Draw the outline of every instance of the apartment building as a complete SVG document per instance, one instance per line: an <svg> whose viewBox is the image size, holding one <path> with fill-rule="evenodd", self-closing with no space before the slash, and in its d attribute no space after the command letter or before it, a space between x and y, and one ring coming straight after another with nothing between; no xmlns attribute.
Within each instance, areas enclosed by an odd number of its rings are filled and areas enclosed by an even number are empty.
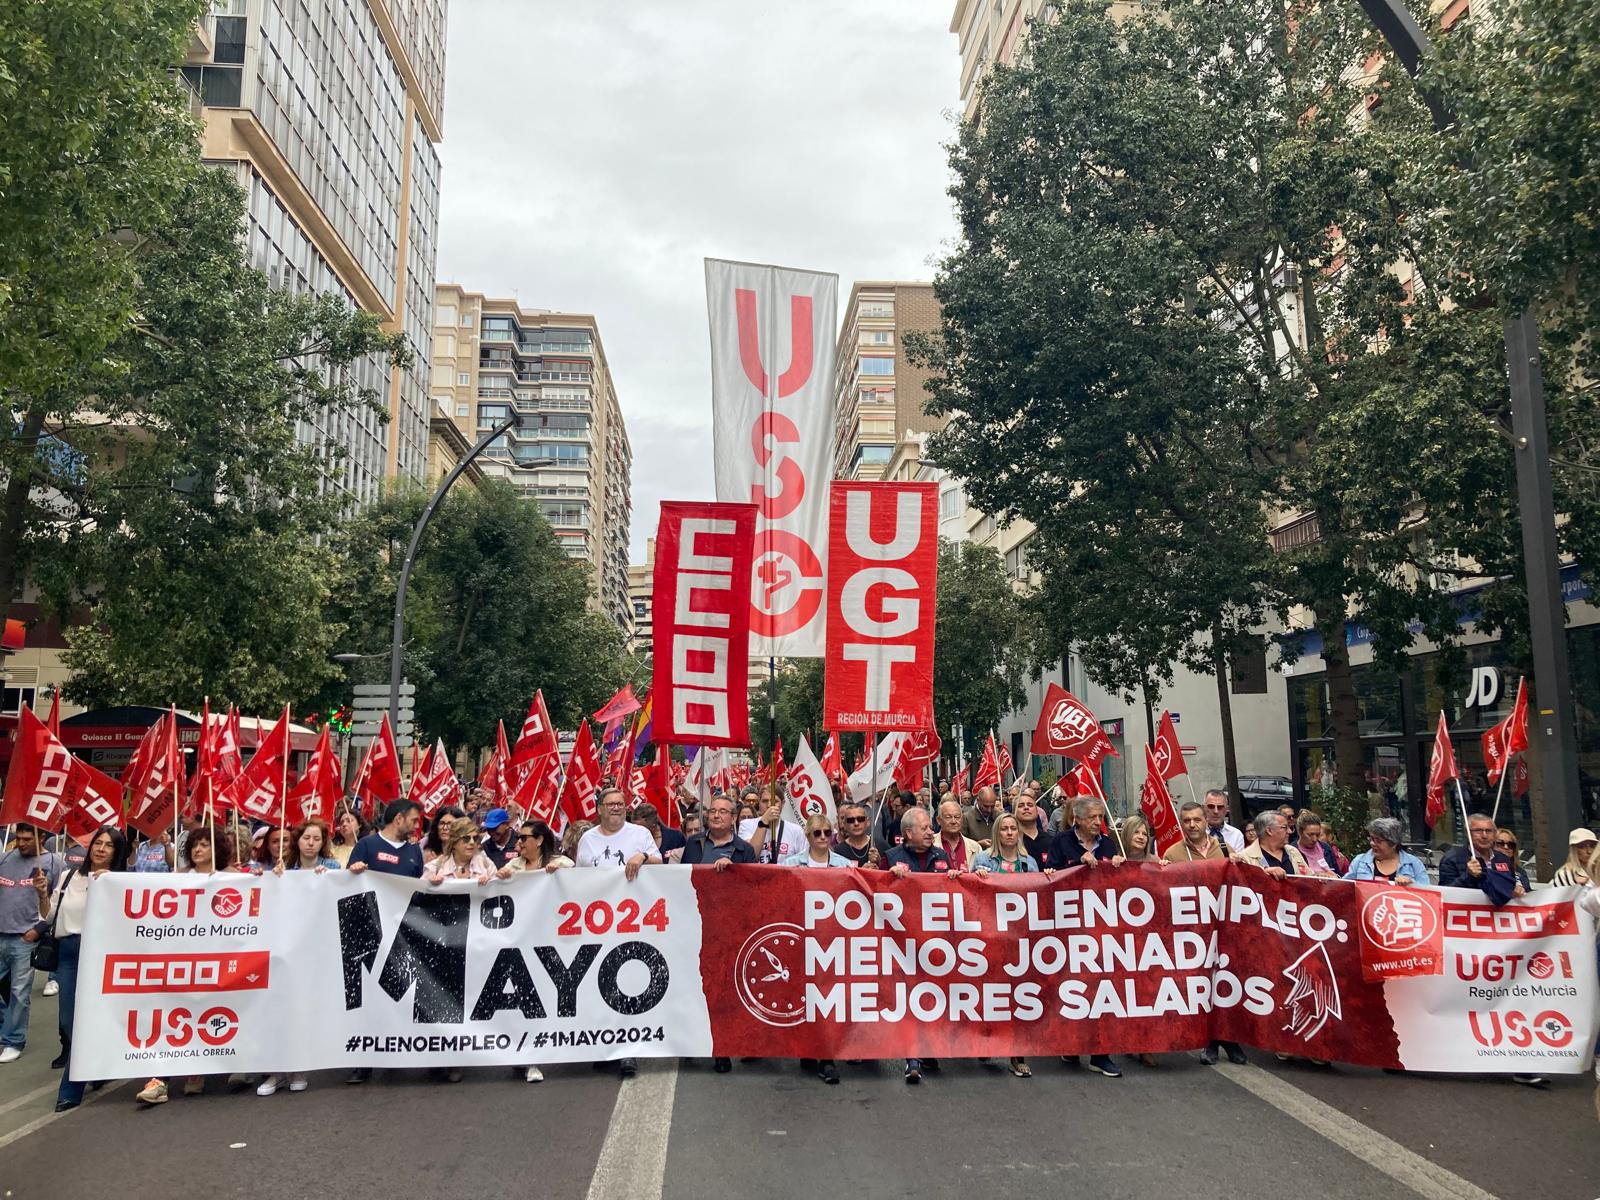
<svg viewBox="0 0 1600 1200"><path fill-rule="evenodd" d="M205 160L235 174L247 194L247 238L251 260L280 288L338 294L405 334L417 361L408 369L391 371L375 358L357 367L359 382L387 398L389 422L368 411L329 413L301 425L300 437L329 451L331 481L348 495L352 508L373 500L385 478L423 479L427 468L429 347L439 204L446 0L216 0L195 35L183 73L199 97Z"/></svg>
<svg viewBox="0 0 1600 1200"><path fill-rule="evenodd" d="M891 475L902 435L925 433L943 423L923 413L928 371L912 365L905 351L905 335L913 331L933 332L938 327L939 311L930 282L858 282L852 285L836 351L834 476L857 481L912 477L908 474Z"/></svg>
<svg viewBox="0 0 1600 1200"><path fill-rule="evenodd" d="M646 560L643 564L630 564L628 568L628 589L632 615L632 638L629 649L641 655L653 653L653 578L655 559L655 538L648 538Z"/></svg>
<svg viewBox="0 0 1600 1200"><path fill-rule="evenodd" d="M494 442L480 460L485 476L504 479L525 498L538 504L568 557L590 563L593 573L592 606L611 617L625 635L633 629L628 553L631 512L631 449L596 320L593 316L524 308L514 299L493 299L453 283L440 283L434 293L430 395L434 406L474 442L516 410L522 425Z"/></svg>

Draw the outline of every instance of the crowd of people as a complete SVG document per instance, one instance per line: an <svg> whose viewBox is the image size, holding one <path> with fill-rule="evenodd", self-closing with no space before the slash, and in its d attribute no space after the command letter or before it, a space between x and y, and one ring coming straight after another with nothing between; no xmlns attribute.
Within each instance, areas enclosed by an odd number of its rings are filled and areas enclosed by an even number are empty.
<svg viewBox="0 0 1600 1200"><path fill-rule="evenodd" d="M666 824L652 804L630 808L619 788L599 793L596 822L573 822L561 833L474 788L426 821L413 800L391 801L372 828L352 800L339 808L332 826L315 817L286 828L186 818L178 830L133 843L116 827L101 827L85 845L18 824L0 861L0 987L10 988L0 1028L0 1065L17 1060L27 1045L33 974L41 940L52 950L45 993L59 995L58 1111L76 1107L90 1084L69 1076L80 939L90 889L105 872L252 873L371 871L421 879L433 887L455 880L483 886L521 872L610 867L632 880L648 865L678 863L724 869L739 863L809 869L854 868L904 875L968 872L977 877L1063 872L1131 862L1156 870L1178 863L1227 859L1259 868L1272 877L1379 881L1400 887L1431 887L1427 866L1403 848L1401 821L1383 816L1365 825L1367 848L1351 856L1337 845L1319 814L1286 806L1261 812L1242 829L1230 824L1228 794L1219 789L1177 806L1182 838L1158 855L1151 827L1138 815L1108 824L1104 802L1089 796L1066 800L1034 781L1008 789L979 788L966 803L949 793L935 799L930 789L886 793L874 810L839 791L833 817L815 814L801 823L785 818L784 796L771 786L699 799L684 792L679 829ZM1468 815L1469 842L1446 853L1438 868L1438 884L1478 889L1499 905L1529 890L1515 834L1483 813ZM1583 906L1600 918L1600 838L1581 828L1570 833L1569 854L1553 883L1583 887ZM308 1087L304 1074L278 1073L241 1081L263 1097ZM1219 1041L1201 1051L1201 1062L1247 1062L1243 1047ZM151 1078L136 1096L141 1105L158 1105L170 1098L168 1080ZM1088 1057L1087 1069L1113 1079L1122 1072L1110 1049ZM905 1082L916 1085L938 1060L911 1058L904 1063ZM829 1085L841 1078L833 1060L801 1062ZM1007 1066L1019 1079L1032 1076L1027 1060L1015 1056ZM204 1092L204 1075L182 1081L186 1096ZM537 1063L516 1068L529 1083L544 1078ZM637 1071L633 1058L616 1063L624 1079ZM358 1067L346 1082L364 1084L372 1072ZM1545 1077L1519 1074L1517 1081L1542 1087ZM459 1082L459 1068L446 1068L437 1077ZM731 1071L730 1059L717 1058L713 1070Z"/></svg>

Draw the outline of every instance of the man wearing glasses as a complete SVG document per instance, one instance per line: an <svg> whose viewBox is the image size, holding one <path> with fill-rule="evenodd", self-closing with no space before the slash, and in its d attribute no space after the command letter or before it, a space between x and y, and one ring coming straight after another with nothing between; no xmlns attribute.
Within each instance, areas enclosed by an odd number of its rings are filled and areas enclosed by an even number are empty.
<svg viewBox="0 0 1600 1200"><path fill-rule="evenodd" d="M753 847L734 833L734 803L725 796L712 797L705 810L706 830L688 838L680 862L690 865L710 865L720 871L733 864L749 864L758 861Z"/></svg>
<svg viewBox="0 0 1600 1200"><path fill-rule="evenodd" d="M847 800L838 808L838 821L842 836L834 847L836 853L850 861L851 865L867 869L878 869L882 866L886 853L871 836L868 826L869 816L865 805Z"/></svg>
<svg viewBox="0 0 1600 1200"><path fill-rule="evenodd" d="M1524 891L1517 877L1515 864L1509 856L1495 848L1497 829L1495 822L1489 815L1479 812L1468 815L1469 846L1455 847L1445 854L1439 864L1439 886L1444 887L1454 886L1482 890L1495 906L1503 905L1514 896L1521 896Z"/></svg>
<svg viewBox="0 0 1600 1200"><path fill-rule="evenodd" d="M1245 847L1243 833L1228 822L1229 805L1227 792L1219 789L1211 789L1206 792L1203 804L1205 811L1208 833L1222 843L1233 854L1241 853Z"/></svg>

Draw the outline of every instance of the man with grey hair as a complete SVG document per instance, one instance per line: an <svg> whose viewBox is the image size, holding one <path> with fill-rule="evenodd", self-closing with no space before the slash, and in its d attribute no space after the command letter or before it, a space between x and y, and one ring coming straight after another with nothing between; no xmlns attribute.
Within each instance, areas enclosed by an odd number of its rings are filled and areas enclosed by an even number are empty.
<svg viewBox="0 0 1600 1200"><path fill-rule="evenodd" d="M903 878L912 873L947 873L950 869L950 862L944 851L934 844L935 836L929 812L924 808L913 806L906 809L901 819L902 843L890 850L888 856L889 870L897 878ZM923 1060L909 1057L905 1062L905 1080L908 1085L920 1084L924 1064L931 1070L938 1070L937 1059Z"/></svg>
<svg viewBox="0 0 1600 1200"><path fill-rule="evenodd" d="M1208 832L1224 844L1230 853L1237 854L1245 849L1243 833L1228 822L1229 808L1229 798L1226 790L1213 788L1207 791L1203 802L1207 820Z"/></svg>
<svg viewBox="0 0 1600 1200"><path fill-rule="evenodd" d="M1080 796L1073 800L1071 806L1071 824L1066 824L1051 844L1047 866L1058 870L1081 866L1095 866L1102 862L1119 865L1125 860L1118 840L1104 832L1105 804L1094 796Z"/></svg>
<svg viewBox="0 0 1600 1200"><path fill-rule="evenodd" d="M1309 875L1309 869L1300 851L1289 843L1289 824L1280 811L1268 809L1255 816L1253 823L1257 839L1237 856L1239 861L1263 868L1272 877L1280 880L1292 875L1304 877Z"/></svg>
<svg viewBox="0 0 1600 1200"><path fill-rule="evenodd" d="M964 811L961 831L964 836L973 839L984 849L988 849L993 824L1003 810L993 787L985 786L977 790L973 805Z"/></svg>

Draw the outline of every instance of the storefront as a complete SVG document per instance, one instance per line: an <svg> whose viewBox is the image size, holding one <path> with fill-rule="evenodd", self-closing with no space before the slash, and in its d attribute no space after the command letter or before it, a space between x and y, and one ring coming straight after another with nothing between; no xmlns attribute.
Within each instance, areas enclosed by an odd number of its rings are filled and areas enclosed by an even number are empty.
<svg viewBox="0 0 1600 1200"><path fill-rule="evenodd" d="M1505 657L1498 639L1465 646L1465 669L1447 680L1438 650L1424 649L1411 655L1400 673L1382 670L1371 662L1370 645L1356 628L1349 637L1367 789L1380 795L1391 814L1405 819L1411 840L1427 840L1423 817L1428 772L1439 712L1445 712L1470 808L1492 809L1496 790L1489 784L1481 746L1481 735L1511 711L1521 671ZM1333 756L1326 671L1321 668L1320 641L1308 634L1301 663L1287 668L1289 723L1296 803L1305 806L1310 789L1333 774ZM1585 604L1570 615L1590 621L1567 630L1575 706L1584 821L1592 825L1600 814L1600 625L1592 608ZM1532 848L1533 801L1528 792L1525 772L1507 776L1498 819L1515 829L1524 849ZM1567 830L1553 831L1563 845Z"/></svg>

